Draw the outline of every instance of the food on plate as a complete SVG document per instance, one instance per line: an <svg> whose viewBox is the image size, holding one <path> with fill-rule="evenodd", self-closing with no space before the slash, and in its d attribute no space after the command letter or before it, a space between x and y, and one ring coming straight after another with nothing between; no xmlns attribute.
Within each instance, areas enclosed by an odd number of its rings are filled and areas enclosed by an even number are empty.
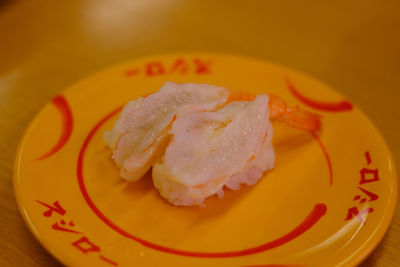
<svg viewBox="0 0 400 267"><path fill-rule="evenodd" d="M226 88L202 84L177 84L168 82L159 91L145 98L140 98L128 103L124 108L112 131L106 132L104 139L113 152L113 159L121 169L121 177L129 181L139 180L152 166L153 183L163 197L173 205L183 206L204 205L204 199L216 194L223 198L225 187L234 190L239 190L242 184L252 185L256 183L266 171L273 168L275 159L274 149L272 143L273 131L270 119L277 119L292 127L304 130L318 130L321 126L320 117L314 114L288 107L285 101L272 94L263 94L256 96L240 93L230 93Z"/></svg>
<svg viewBox="0 0 400 267"><path fill-rule="evenodd" d="M176 114L185 111L207 111L212 110L224 104L229 96L229 92L225 88L202 84L178 84L167 82L159 91L144 98L139 98L128 103L123 109L119 118L114 127L111 131L105 133L104 139L110 148L113 149L113 158L117 166L121 168L120 176L129 181L135 181L141 178L150 168L154 159L158 157L163 150L168 140L168 133Z"/></svg>
<svg viewBox="0 0 400 267"><path fill-rule="evenodd" d="M263 172L274 167L274 150L271 143L272 135L272 128L269 118L268 95L258 95L253 101L246 101L232 102L214 112L189 112L178 115L169 132L171 137L170 142L163 156L156 161L153 167L153 180L155 186L163 197L173 204L186 206L195 205L201 205L206 197L216 194L223 197L223 188L240 189L240 183L253 184L262 176Z"/></svg>

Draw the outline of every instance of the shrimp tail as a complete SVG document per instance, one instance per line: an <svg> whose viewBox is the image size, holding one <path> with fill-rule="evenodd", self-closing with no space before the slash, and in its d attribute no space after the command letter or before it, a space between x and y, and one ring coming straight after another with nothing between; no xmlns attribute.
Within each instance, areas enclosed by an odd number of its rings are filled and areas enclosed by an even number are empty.
<svg viewBox="0 0 400 267"><path fill-rule="evenodd" d="M322 125L321 120L320 120L322 116L303 110L300 110L297 106L295 110L291 110L289 109L280 119L282 122L289 126L300 130L311 131L317 131L321 129Z"/></svg>
<svg viewBox="0 0 400 267"><path fill-rule="evenodd" d="M300 130L311 131L317 131L321 129L322 125L321 120L322 116L316 114L308 111L302 110L297 106L293 107L288 106L285 100L273 94L268 93L269 99L270 119L275 119L282 122L289 126ZM229 97L227 103L234 101L249 101L253 100L255 96L252 93L240 92L231 92Z"/></svg>
<svg viewBox="0 0 400 267"><path fill-rule="evenodd" d="M270 103L270 119L276 119L284 123L289 126L300 130L311 131L316 131L321 129L322 126L321 119L323 117L317 114L302 110L297 106L293 107L288 107L287 103L284 100L277 96L269 93Z"/></svg>

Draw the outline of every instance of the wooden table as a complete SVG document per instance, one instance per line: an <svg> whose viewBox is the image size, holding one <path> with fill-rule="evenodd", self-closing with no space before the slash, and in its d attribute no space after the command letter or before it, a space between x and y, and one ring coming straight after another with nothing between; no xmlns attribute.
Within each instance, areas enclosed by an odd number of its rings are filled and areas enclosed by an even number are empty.
<svg viewBox="0 0 400 267"><path fill-rule="evenodd" d="M374 122L385 138L393 153L396 163L400 167L400 109L396 107L400 98L400 2L396 0L390 1L357 0L351 1L288 1L246 1L164 0L129 1L125 0L105 0L67 1L1 0L0 5L0 215L0 266L59 266L58 262L43 249L26 227L18 211L13 192L12 181L13 158L19 141L28 123L46 102L69 85L98 70L120 61L149 54L185 51L210 51L248 55L279 63L304 72L327 83L359 106ZM384 239L361 266L400 266L400 206Z"/></svg>

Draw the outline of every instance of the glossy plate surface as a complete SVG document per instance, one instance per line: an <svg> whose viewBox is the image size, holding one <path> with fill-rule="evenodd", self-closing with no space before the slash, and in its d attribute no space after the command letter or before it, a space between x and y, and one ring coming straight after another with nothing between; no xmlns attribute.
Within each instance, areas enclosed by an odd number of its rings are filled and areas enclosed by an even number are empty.
<svg viewBox="0 0 400 267"><path fill-rule="evenodd" d="M216 54L174 54L137 59L105 70L78 83L57 96L42 110L29 127L20 145L15 164L14 185L17 198L23 217L36 237L56 257L67 266L294 266L329 266L352 265L360 262L380 241L392 218L397 196L397 181L395 165L386 144L374 126L354 105L325 85L295 71L249 58ZM222 86L234 91L255 94L270 92L282 97L290 104L322 115L323 129L318 133L301 132L274 122L274 141L276 152L276 166L255 186L244 186L240 191L227 191L223 200L213 197L207 200L206 207L174 207L163 200L153 186L150 175L135 183L127 183L119 178L119 172L111 159L111 153L102 140L104 132L112 127L123 104L130 100L157 91L165 81L205 83Z"/></svg>

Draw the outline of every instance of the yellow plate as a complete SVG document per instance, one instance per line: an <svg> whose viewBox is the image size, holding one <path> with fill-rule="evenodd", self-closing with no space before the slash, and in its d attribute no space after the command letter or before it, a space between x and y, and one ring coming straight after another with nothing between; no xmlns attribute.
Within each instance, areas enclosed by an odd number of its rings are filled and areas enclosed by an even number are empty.
<svg viewBox="0 0 400 267"><path fill-rule="evenodd" d="M105 70L80 82L53 99L40 113L29 127L20 145L15 162L14 181L15 192L24 219L36 237L55 257L68 266L317 266L336 266L357 264L370 253L382 237L393 215L397 193L396 170L390 153L381 136L368 119L352 104L323 84L289 69L248 58L215 54L174 54L137 59ZM127 183L120 179L118 170L111 160L111 153L102 140L103 133L113 125L121 106L129 100L157 91L165 81L207 83L226 87L234 91L256 94L270 92L280 96L292 104L322 115L323 129L318 133L301 132L274 122L274 142L277 160L275 168L254 186L245 186L239 191L227 191L223 200L213 197L206 201L206 207L176 207L166 203L158 194L149 177L135 183Z"/></svg>

